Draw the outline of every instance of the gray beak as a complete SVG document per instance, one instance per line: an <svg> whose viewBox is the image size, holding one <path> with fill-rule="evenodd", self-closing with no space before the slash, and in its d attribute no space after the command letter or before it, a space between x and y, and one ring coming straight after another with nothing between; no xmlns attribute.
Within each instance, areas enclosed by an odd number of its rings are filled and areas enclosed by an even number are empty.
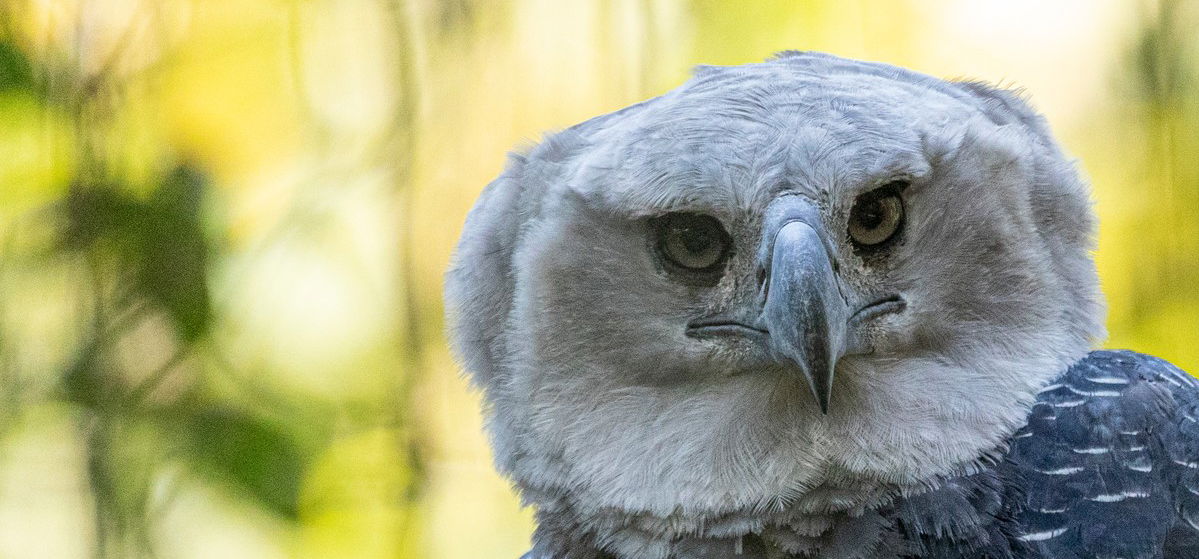
<svg viewBox="0 0 1199 559"><path fill-rule="evenodd" d="M839 289L831 253L831 243L812 204L798 196L788 195L773 202L767 213L758 262L766 273L764 285L765 297L761 319L769 332L771 352L777 360L796 364L804 376L822 412L827 414L830 400L836 362L845 354L850 309Z"/></svg>

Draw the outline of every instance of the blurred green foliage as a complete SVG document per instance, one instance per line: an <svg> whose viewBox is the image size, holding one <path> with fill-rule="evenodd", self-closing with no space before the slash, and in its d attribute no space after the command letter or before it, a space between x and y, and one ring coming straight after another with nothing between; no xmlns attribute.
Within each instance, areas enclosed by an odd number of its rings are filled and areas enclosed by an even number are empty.
<svg viewBox="0 0 1199 559"><path fill-rule="evenodd" d="M1097 258L1110 305L1111 346L1134 347L1199 371L1199 220L1199 50L1199 4L1177 0L1131 2L767 1L741 5L705 0L598 0L491 2L472 0L288 0L0 1L0 557L515 557L525 547L532 521L491 467L474 395L459 376L442 337L440 278L462 219L479 190L500 171L504 151L541 133L656 95L680 83L695 63L738 64L785 49L812 49L900 64L941 76L969 76L1025 87L1094 182L1101 228Z"/></svg>
<svg viewBox="0 0 1199 559"><path fill-rule="evenodd" d="M184 344L193 342L207 331L212 316L207 283L209 243L204 234L200 211L207 180L196 170L183 165L168 172L151 190L149 199L142 201L124 193L125 189L107 185L77 185L71 189L65 202L64 248L85 257L90 255L112 260L116 267L130 276L121 282L129 286L131 298L141 298L170 317L178 337Z"/></svg>
<svg viewBox="0 0 1199 559"><path fill-rule="evenodd" d="M33 74L30 62L17 47L9 42L0 42L0 92L21 91L30 91L33 87Z"/></svg>
<svg viewBox="0 0 1199 559"><path fill-rule="evenodd" d="M305 464L300 448L290 439L284 427L261 420L236 409L206 406L187 417L183 427L176 434L188 442L187 451L195 462L214 474L234 482L239 487L246 490L259 502L288 518L295 519L298 513L298 494Z"/></svg>

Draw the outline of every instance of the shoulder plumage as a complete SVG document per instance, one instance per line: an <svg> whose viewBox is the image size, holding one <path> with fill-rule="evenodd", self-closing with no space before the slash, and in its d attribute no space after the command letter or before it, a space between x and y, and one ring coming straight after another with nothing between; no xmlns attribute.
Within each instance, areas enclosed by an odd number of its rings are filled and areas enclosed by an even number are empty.
<svg viewBox="0 0 1199 559"><path fill-rule="evenodd" d="M1023 534L1018 538L1036 547L1047 557L1143 556L1177 541L1177 515L1187 511L1179 483L1190 468L1189 478L1198 482L1199 466L1199 428L1186 435L1184 418L1199 400L1197 381L1163 360L1129 351L1094 351L1042 390L1030 413L1028 424L1013 436L1008 460L1023 493L1018 515Z"/></svg>

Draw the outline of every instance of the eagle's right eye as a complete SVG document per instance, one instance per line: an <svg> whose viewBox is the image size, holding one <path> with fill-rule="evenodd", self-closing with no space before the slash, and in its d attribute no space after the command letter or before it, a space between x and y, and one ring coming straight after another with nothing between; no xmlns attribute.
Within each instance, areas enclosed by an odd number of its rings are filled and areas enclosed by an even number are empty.
<svg viewBox="0 0 1199 559"><path fill-rule="evenodd" d="M689 213L670 213L656 219L657 239L657 250L668 264L680 270L700 274L713 274L721 272L731 252L732 240L719 221L712 216Z"/></svg>

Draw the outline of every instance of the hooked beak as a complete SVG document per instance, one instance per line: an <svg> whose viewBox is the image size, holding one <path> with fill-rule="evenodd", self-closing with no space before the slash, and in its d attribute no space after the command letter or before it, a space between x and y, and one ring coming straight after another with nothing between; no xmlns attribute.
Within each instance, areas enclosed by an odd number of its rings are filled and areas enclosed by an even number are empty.
<svg viewBox="0 0 1199 559"><path fill-rule="evenodd" d="M796 196L786 196L774 202L767 213L762 244L757 258L766 273L764 285L765 298L761 319L769 333L769 347L775 359L797 364L822 412L827 415L837 361L846 353L848 323L851 315L850 308L839 288L829 239L821 224L816 207Z"/></svg>

